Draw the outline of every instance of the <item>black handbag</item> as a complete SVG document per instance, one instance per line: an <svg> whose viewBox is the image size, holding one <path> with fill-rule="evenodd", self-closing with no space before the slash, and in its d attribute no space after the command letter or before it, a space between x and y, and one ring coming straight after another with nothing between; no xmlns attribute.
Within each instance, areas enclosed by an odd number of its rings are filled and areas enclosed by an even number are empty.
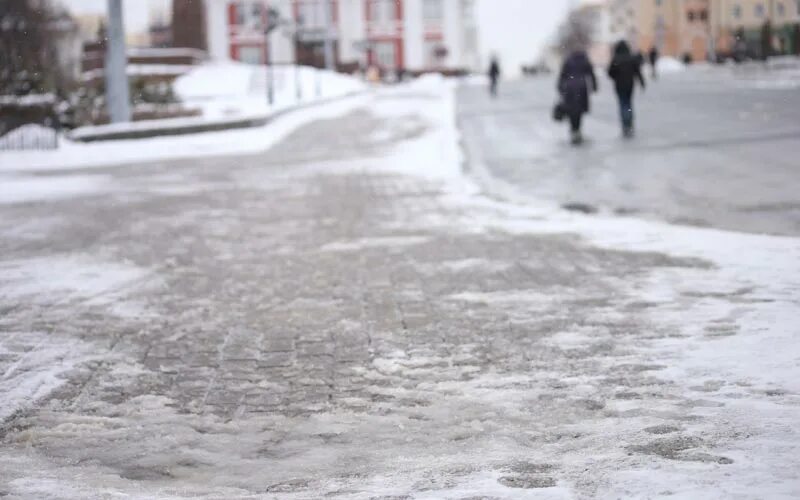
<svg viewBox="0 0 800 500"><path fill-rule="evenodd" d="M564 106L562 102L558 101L555 105L553 109L552 116L554 121L559 122L563 121L566 115L566 111Z"/></svg>

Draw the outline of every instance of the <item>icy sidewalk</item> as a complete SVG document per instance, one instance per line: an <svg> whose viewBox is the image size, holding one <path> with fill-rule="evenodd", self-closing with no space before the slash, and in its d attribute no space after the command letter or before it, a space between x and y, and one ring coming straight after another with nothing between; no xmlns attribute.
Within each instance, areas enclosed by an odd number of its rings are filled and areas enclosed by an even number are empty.
<svg viewBox="0 0 800 500"><path fill-rule="evenodd" d="M797 329L799 245L797 240L678 228L628 219L577 217L544 207L510 204L486 198L462 171L451 84L428 78L407 87L382 91L328 119L309 121L264 152L253 156L204 158L77 171L40 172L35 180L99 177L90 188L28 199L21 195L0 206L0 295L1 401L15 401L18 409L0 426L0 490L11 498L348 498L540 498L697 497L792 498L799 494ZM27 397L9 389L11 376L15 387L39 387Z"/></svg>

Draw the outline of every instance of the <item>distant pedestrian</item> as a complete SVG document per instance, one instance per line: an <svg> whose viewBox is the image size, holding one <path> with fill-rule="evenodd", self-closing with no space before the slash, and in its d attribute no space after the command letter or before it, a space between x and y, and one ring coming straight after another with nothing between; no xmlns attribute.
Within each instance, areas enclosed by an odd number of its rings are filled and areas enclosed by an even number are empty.
<svg viewBox="0 0 800 500"><path fill-rule="evenodd" d="M576 49L563 63L558 80L558 88L561 98L561 106L564 112L569 119L572 145L583 143L583 138L581 130L583 114L590 112L590 90L596 92L598 88L597 80L594 73L593 67L585 51Z"/></svg>
<svg viewBox="0 0 800 500"><path fill-rule="evenodd" d="M655 80L657 79L657 65L659 57L659 53L658 48L654 45L649 52L649 60L651 67L652 75L652 79Z"/></svg>
<svg viewBox="0 0 800 500"><path fill-rule="evenodd" d="M496 97L498 90L498 83L501 73L499 62L497 58L493 57L490 65L488 74L490 82L490 93L492 97Z"/></svg>
<svg viewBox="0 0 800 500"><path fill-rule="evenodd" d="M632 137L634 130L633 98L635 82L639 81L644 90L645 82L641 72L641 61L637 56L632 54L629 45L624 40L617 43L612 61L608 69L608 74L615 84L615 90L618 98L624 137Z"/></svg>

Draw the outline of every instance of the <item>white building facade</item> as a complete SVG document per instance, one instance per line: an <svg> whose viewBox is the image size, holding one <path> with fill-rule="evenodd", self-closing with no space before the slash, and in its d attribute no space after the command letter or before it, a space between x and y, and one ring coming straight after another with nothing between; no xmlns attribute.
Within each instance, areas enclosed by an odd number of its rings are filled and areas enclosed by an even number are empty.
<svg viewBox="0 0 800 500"><path fill-rule="evenodd" d="M323 66L324 41L328 32L334 45L337 66L344 70L375 65L385 70L417 72L434 71L469 71L479 69L477 33L474 16L474 0L205 0L209 57L216 60L230 59L252 63L264 63L268 58L276 63L296 62L304 65ZM268 8L278 11L283 24L266 38L262 31L268 20Z"/></svg>

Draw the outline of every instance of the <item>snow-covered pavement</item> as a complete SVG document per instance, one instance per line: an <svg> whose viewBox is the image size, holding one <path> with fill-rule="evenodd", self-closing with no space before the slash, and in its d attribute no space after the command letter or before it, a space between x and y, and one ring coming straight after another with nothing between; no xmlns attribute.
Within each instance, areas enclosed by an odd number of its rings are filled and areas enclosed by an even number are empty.
<svg viewBox="0 0 800 500"><path fill-rule="evenodd" d="M29 164L1 165L12 187L0 190L0 494L4 498L343 498L796 498L800 493L800 350L796 317L800 317L800 239L751 235L606 216L585 217L560 211L547 203L517 202L486 195L460 149L452 82L429 78L279 120L251 136L247 154L162 160L117 166L113 158L82 169L76 158L65 168L29 156Z"/></svg>

